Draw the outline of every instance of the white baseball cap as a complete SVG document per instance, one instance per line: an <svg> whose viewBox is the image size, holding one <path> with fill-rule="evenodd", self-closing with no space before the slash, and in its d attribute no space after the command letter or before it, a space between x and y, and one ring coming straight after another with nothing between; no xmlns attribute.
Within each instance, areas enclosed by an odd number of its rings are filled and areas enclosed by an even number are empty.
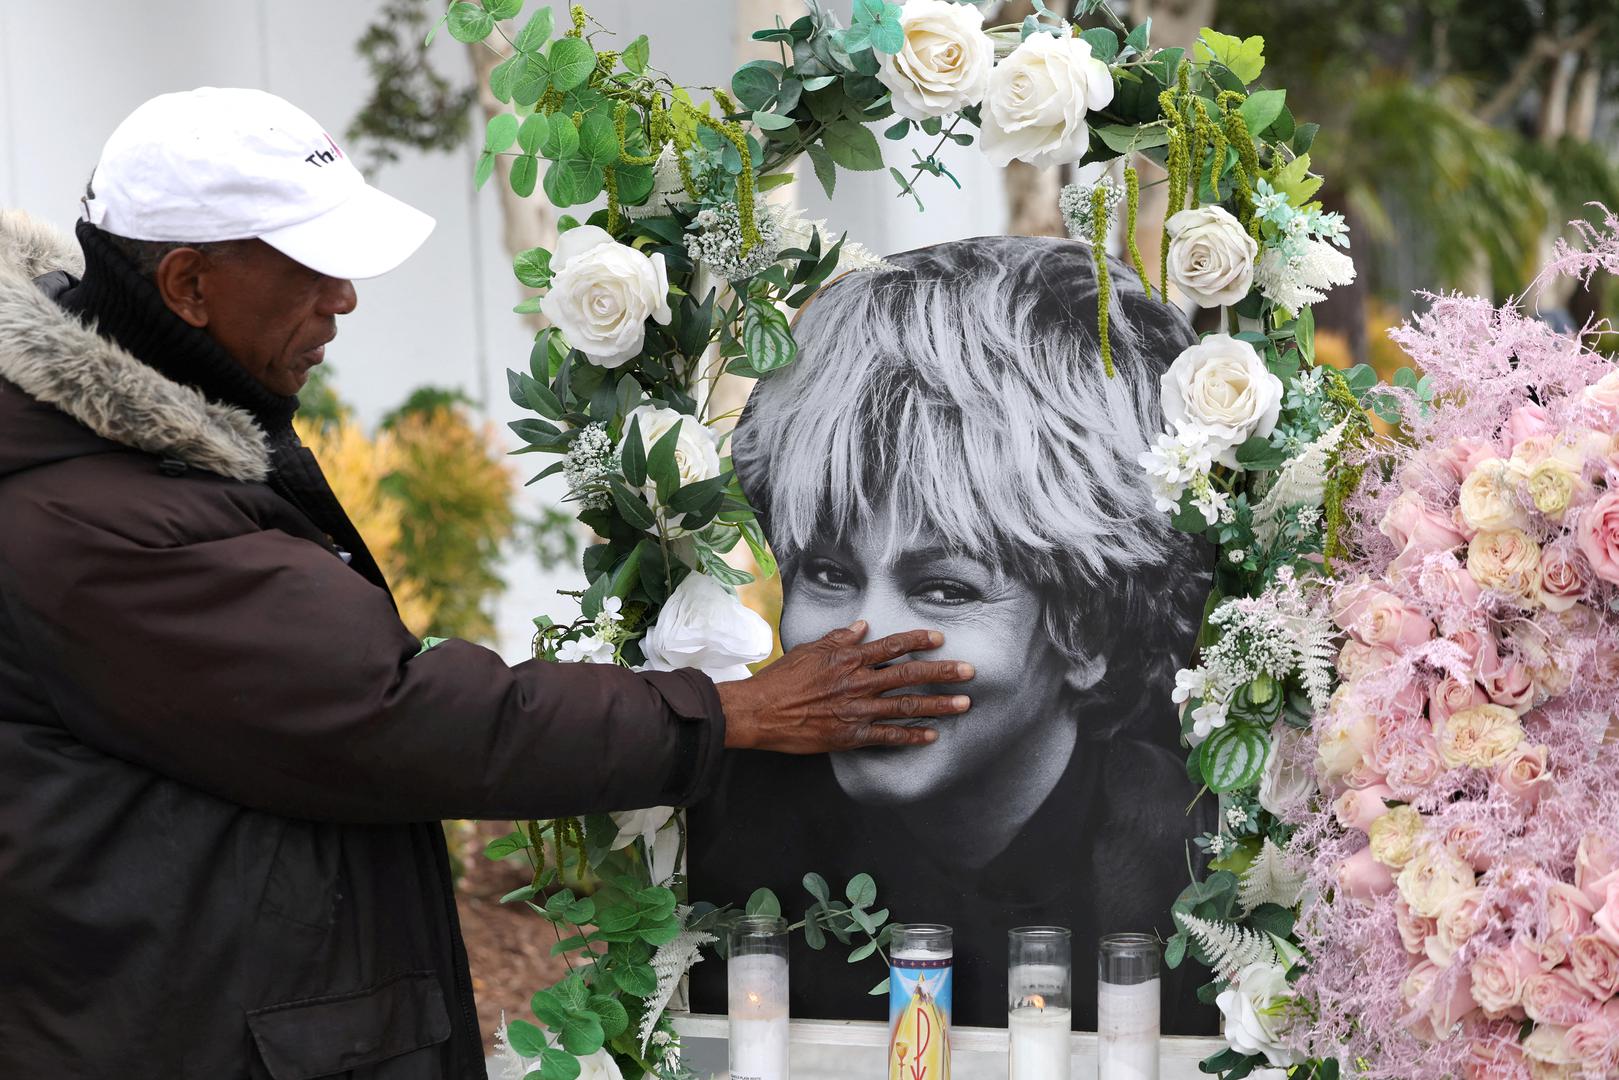
<svg viewBox="0 0 1619 1080"><path fill-rule="evenodd" d="M436 224L428 215L372 187L319 123L284 99L259 90L206 87L152 98L132 112L107 139L84 201L89 222L108 232L131 239L196 243L257 238L318 273L345 279L374 277L395 268L422 244Z"/></svg>

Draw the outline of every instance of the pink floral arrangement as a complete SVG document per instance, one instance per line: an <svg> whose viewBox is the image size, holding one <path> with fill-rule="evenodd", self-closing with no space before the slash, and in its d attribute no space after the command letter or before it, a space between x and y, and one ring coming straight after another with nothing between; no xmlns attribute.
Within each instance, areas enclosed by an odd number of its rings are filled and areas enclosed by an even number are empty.
<svg viewBox="0 0 1619 1080"><path fill-rule="evenodd" d="M1345 636L1338 662L1341 683L1312 729L1320 797L1296 811L1292 855L1308 864L1310 891L1298 928L1310 968L1298 981L1294 1043L1370 1080L1619 1076L1619 633L1619 370L1594 347L1602 328L1562 335L1514 305L1446 295L1393 336L1425 372L1427 394L1391 389L1403 408L1402 435L1367 446L1353 463L1365 472L1348 509L1352 558L1335 565L1331 614ZM1543 278L1619 269L1619 220L1609 213L1605 231L1587 229L1584 251L1561 246Z"/></svg>

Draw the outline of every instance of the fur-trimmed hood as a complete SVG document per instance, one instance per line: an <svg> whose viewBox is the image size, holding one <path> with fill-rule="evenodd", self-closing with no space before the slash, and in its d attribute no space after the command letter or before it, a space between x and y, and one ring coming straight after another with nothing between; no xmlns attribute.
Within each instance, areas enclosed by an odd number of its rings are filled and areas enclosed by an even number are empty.
<svg viewBox="0 0 1619 1080"><path fill-rule="evenodd" d="M104 338L58 305L33 280L54 270L79 275L83 263L75 242L19 211L0 211L0 412L0 476L105 448L102 439L240 481L263 481L271 471L266 434L246 410L208 401L197 389L174 382ZM100 438L76 439L56 410Z"/></svg>

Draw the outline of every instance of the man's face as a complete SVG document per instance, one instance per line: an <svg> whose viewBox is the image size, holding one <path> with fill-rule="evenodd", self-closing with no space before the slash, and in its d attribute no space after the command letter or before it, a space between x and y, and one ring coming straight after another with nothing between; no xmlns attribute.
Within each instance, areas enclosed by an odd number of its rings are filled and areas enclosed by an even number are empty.
<svg viewBox="0 0 1619 1080"><path fill-rule="evenodd" d="M337 335L336 318L355 309L357 298L351 281L318 274L259 240L247 240L207 255L186 247L167 254L157 270L156 281L167 305L190 324L205 330L250 375L272 393L287 396L296 394L307 380L309 371L324 360L324 345Z"/></svg>

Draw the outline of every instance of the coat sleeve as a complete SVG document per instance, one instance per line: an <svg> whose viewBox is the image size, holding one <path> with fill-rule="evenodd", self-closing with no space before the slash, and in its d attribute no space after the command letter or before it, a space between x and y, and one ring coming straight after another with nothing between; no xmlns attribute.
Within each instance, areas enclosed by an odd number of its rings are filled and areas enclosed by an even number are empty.
<svg viewBox="0 0 1619 1080"><path fill-rule="evenodd" d="M387 596L316 544L273 529L205 542L156 547L125 537L102 523L36 520L33 543L12 544L0 581L24 635L28 666L38 674L65 726L83 743L248 807L306 819L377 823L455 818L535 818L688 803L702 795L717 773L724 735L723 713L712 681L692 671L637 674L617 667L532 661L510 667L489 649L453 640L418 655L420 643L400 622Z"/></svg>

